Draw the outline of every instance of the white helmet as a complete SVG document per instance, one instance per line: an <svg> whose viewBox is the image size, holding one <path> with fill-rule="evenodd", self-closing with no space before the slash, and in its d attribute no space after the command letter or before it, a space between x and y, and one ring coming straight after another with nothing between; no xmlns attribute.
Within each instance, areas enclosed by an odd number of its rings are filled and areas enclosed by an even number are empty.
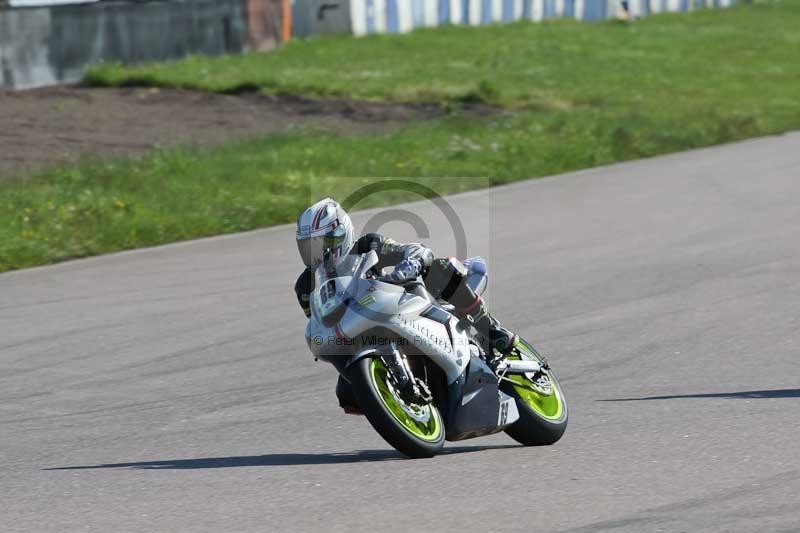
<svg viewBox="0 0 800 533"><path fill-rule="evenodd" d="M354 231L352 222L349 216L339 204L330 198L326 198L316 203L304 211L297 220L296 238L299 252L304 263L308 267L316 266L324 262L331 262L332 267L337 266L348 254L354 243Z"/></svg>

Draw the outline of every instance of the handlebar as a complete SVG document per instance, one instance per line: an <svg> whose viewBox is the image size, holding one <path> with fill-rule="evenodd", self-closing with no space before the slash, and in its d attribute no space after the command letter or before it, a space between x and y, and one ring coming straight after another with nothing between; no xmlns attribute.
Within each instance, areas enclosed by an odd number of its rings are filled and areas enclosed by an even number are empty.
<svg viewBox="0 0 800 533"><path fill-rule="evenodd" d="M421 283L419 277L407 280L402 280L404 281L399 280L391 279L385 276L377 276L371 279L394 285L402 286L414 283Z"/></svg>

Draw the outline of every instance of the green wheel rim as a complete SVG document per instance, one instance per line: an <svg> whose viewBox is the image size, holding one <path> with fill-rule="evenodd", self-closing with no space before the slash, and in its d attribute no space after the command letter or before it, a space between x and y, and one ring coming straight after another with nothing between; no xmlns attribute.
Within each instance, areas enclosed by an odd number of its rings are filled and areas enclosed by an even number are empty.
<svg viewBox="0 0 800 533"><path fill-rule="evenodd" d="M382 402L390 413L405 429L416 437L425 441L434 442L439 439L442 431L442 424L439 412L432 404L418 406L406 404L393 390L389 382L388 370L382 360L375 358L370 361L370 374L374 385Z"/></svg>
<svg viewBox="0 0 800 533"><path fill-rule="evenodd" d="M561 418L564 410L563 396L557 381L552 375L548 374L550 380L552 385L552 393L547 394L531 389L531 382L525 375L513 375L506 378L513 382L513 387L518 396L523 402L540 416L548 420L557 420ZM516 348L521 352L535 359L541 360L534 348L525 342L520 340ZM513 355L508 358L521 358Z"/></svg>

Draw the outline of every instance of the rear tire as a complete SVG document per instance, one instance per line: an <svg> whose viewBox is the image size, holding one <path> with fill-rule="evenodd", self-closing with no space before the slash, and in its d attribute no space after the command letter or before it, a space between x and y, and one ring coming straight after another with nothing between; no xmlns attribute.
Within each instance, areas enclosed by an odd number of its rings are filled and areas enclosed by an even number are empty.
<svg viewBox="0 0 800 533"><path fill-rule="evenodd" d="M519 420L504 431L512 438L523 445L530 446L551 445L558 441L566 430L568 419L568 412L567 403L562 389L555 375L548 369L546 374L552 387L552 394L548 395L536 392L523 385L532 383L524 376L512 376L520 385L506 381L501 382L501 390L515 399L520 416ZM524 341L520 341L517 347L523 358L543 361L534 348Z"/></svg>
<svg viewBox="0 0 800 533"><path fill-rule="evenodd" d="M424 406L416 406L403 401L394 392L388 377L386 368L380 358L364 357L356 362L349 370L349 377L353 392L363 413L376 431L393 447L410 458L427 458L436 455L443 447L445 439L445 430L441 415L437 407L432 402Z"/></svg>

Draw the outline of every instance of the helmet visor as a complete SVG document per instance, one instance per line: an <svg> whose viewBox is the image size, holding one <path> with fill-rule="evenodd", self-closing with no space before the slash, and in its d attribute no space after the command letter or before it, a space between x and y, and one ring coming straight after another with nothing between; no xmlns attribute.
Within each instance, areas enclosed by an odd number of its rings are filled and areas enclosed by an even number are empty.
<svg viewBox="0 0 800 533"><path fill-rule="evenodd" d="M332 267L336 264L342 256L347 254L349 250L342 250L346 237L346 233L341 227L333 230L323 235L301 238L297 240L298 249L305 266L312 267L324 262L326 263L330 261Z"/></svg>

